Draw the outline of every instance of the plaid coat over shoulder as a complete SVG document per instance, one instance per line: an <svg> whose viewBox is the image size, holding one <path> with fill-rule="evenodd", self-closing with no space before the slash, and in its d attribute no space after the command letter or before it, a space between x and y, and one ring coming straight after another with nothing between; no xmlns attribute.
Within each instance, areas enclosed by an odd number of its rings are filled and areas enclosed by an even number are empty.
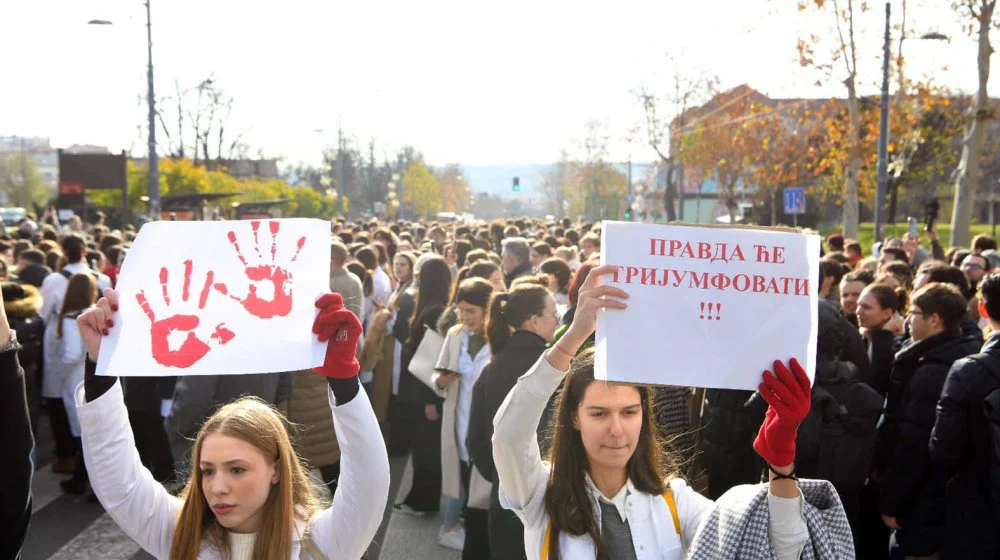
<svg viewBox="0 0 1000 560"><path fill-rule="evenodd" d="M769 532L768 485L738 485L716 500L716 507L700 528L688 556L689 560L717 560L732 559L776 560L776 556L770 545ZM804 499L803 513L810 536L801 555L802 560L853 560L855 556L851 530L839 497L831 483L823 480L799 480L799 486Z"/></svg>

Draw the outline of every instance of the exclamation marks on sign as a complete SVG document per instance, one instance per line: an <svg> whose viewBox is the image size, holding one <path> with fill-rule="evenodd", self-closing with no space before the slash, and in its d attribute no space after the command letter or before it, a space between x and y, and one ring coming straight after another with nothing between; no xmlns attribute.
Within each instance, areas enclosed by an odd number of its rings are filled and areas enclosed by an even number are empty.
<svg viewBox="0 0 1000 560"><path fill-rule="evenodd" d="M717 303L700 302L700 319L705 320L721 320L721 304Z"/></svg>

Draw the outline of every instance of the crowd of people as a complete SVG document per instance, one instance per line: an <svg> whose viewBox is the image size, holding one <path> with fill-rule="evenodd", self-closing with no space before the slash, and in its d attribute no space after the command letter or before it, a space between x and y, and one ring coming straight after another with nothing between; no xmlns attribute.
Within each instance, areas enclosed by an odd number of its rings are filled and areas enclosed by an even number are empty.
<svg viewBox="0 0 1000 560"><path fill-rule="evenodd" d="M1000 388L1000 343L988 335L1000 325L1000 256L994 239L980 236L970 249L943 249L932 230L928 249L915 238L887 239L865 257L859 243L832 235L820 265L817 370L812 386L797 361L779 355L757 392L607 384L593 380L596 313L626 308L628 293L602 283L600 224L522 219L470 224L331 220L330 287L310 335L329 343L325 365L315 371L167 378L94 376L100 341L117 319L116 277L137 232L74 220L61 226L49 215L26 219L0 241L3 309L0 325L0 410L15 439L3 478L25 492L4 492L2 557L16 557L29 523L33 436L44 413L55 444L53 471L67 475L61 489L99 501L127 534L157 558L360 558L376 532L388 497L388 456L410 457L413 484L392 513L413 516L441 515L436 542L470 559L771 557L781 558L1000 558L1000 473L993 421L984 410ZM656 347L648 358L670 364Z"/></svg>

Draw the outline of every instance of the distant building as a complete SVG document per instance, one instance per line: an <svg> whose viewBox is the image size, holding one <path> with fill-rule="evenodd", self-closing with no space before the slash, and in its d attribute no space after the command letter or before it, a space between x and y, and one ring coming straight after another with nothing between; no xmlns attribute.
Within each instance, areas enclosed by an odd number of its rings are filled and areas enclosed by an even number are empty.
<svg viewBox="0 0 1000 560"><path fill-rule="evenodd" d="M57 190L59 174L57 149L51 145L50 138L44 137L0 136L0 154L20 154L33 161L42 180L55 196ZM77 153L92 153L105 154L110 153L107 147L91 145L74 145L64 148L64 152Z"/></svg>

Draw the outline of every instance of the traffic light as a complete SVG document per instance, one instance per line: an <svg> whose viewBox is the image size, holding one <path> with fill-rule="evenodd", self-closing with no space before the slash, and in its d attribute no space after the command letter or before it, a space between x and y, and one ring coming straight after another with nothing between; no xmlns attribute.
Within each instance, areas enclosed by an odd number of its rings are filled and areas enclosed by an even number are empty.
<svg viewBox="0 0 1000 560"><path fill-rule="evenodd" d="M633 216L633 211L631 206L628 206L625 212L625 219L628 220L632 220Z"/></svg>
<svg viewBox="0 0 1000 560"><path fill-rule="evenodd" d="M513 180L513 191L516 192L520 192L520 186L519 177L514 177Z"/></svg>

